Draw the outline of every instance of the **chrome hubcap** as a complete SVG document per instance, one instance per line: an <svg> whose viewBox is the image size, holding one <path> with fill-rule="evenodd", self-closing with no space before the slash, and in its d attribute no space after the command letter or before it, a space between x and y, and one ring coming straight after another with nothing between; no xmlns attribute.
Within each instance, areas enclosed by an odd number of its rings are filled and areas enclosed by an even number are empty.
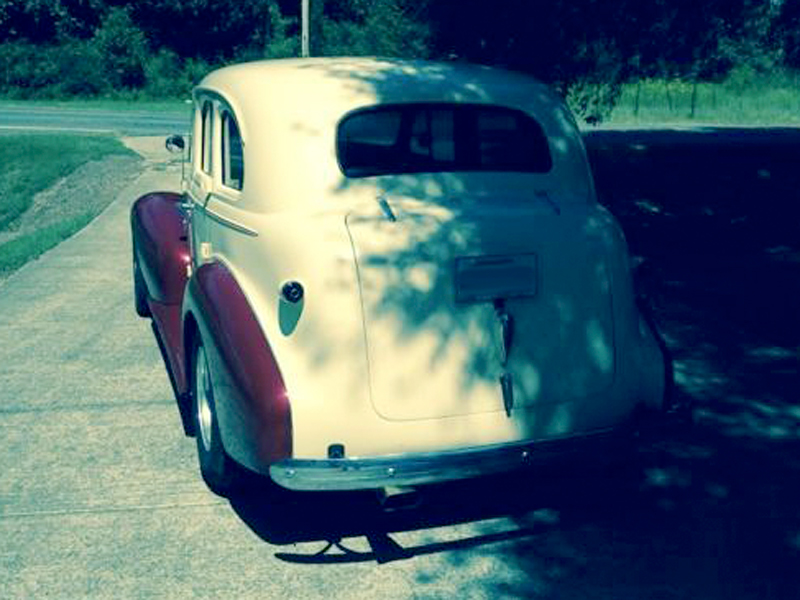
<svg viewBox="0 0 800 600"><path fill-rule="evenodd" d="M196 409L196 416L199 429L199 434L203 447L206 452L210 452L211 448L213 416L210 403L211 389L206 357L204 349L201 345L197 352L195 367Z"/></svg>

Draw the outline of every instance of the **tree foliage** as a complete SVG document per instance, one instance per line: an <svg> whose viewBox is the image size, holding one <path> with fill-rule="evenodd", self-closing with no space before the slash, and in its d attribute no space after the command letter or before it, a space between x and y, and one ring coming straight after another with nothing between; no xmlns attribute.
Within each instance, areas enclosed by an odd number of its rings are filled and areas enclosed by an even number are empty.
<svg viewBox="0 0 800 600"><path fill-rule="evenodd" d="M419 4L409 0L343 0L335 3L328 0L322 13L320 36L319 53L327 55L371 55L416 58L424 58L428 56L429 28L420 18L414 7ZM319 7L323 3L317 0Z"/></svg>
<svg viewBox="0 0 800 600"><path fill-rule="evenodd" d="M784 58L785 64L791 68L800 69L800 1L796 0L784 0L780 11L776 19L776 38L783 44Z"/></svg>
<svg viewBox="0 0 800 600"><path fill-rule="evenodd" d="M800 0L551 0L544 2L513 0L312 0L312 53L319 55L371 55L457 59L504 66L529 72L571 94L584 114L602 116L603 107L613 104L621 82L644 77L678 78L691 81L725 78L729 73L763 73L779 67L800 68ZM0 0L0 92L23 95L102 94L124 90L160 94L181 94L207 70L222 63L266 57L296 56L299 52L300 0L5 0Z"/></svg>

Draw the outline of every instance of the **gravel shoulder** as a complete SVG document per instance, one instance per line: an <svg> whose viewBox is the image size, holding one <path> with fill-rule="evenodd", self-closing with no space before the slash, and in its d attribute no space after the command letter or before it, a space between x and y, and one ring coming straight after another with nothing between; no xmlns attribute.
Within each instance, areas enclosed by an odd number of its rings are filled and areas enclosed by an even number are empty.
<svg viewBox="0 0 800 600"><path fill-rule="evenodd" d="M163 137L130 137L122 140L136 155L113 155L100 160L87 162L49 188L37 194L34 198L30 208L15 222L10 230L0 232L0 247L9 242L47 230L59 224L79 220L89 215L95 215L92 220L104 212L120 192L129 186L147 169L155 172L179 169L180 157L167 154L163 146ZM0 285L11 276L13 272L0 273Z"/></svg>
<svg viewBox="0 0 800 600"><path fill-rule="evenodd" d="M85 163L51 187L35 196L31 206L16 223L13 230L0 232L0 245L7 242L64 220L90 213L99 213L128 185L142 172L142 158L138 156L111 156L102 160Z"/></svg>

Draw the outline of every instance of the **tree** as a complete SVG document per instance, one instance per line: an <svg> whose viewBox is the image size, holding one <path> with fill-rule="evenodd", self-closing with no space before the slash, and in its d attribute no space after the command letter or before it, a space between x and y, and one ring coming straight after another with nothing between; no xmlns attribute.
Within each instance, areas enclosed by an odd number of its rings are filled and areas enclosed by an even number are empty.
<svg viewBox="0 0 800 600"><path fill-rule="evenodd" d="M319 11L323 0L312 0L312 6L317 5L316 13L318 21L322 23L321 32L322 43L316 47L323 55L374 55L390 57L402 57L425 58L428 54L429 29L420 16L419 8L415 8L415 3L408 0L345 0L335 3L328 1L324 6L324 11Z"/></svg>
<svg viewBox="0 0 800 600"><path fill-rule="evenodd" d="M273 0L192 0L108 0L130 8L132 19L147 35L153 48L169 48L184 58L199 58L207 61L230 60L239 54L255 47L265 47L268 18Z"/></svg>
<svg viewBox="0 0 800 600"><path fill-rule="evenodd" d="M104 17L92 40L93 45L99 50L103 70L110 79L111 86L117 89L121 88L134 89L142 87L145 81L144 65L149 53L146 39L144 33L133 23L128 8L112 7Z"/></svg>
<svg viewBox="0 0 800 600"><path fill-rule="evenodd" d="M784 64L800 69L800 0L549 0L545 2L515 0L312 0L312 54L455 58L526 71L570 95L584 114L600 118L617 96L622 82L647 77L683 78L694 81L724 77L736 64L758 72ZM30 66L44 57L43 47L70 47L66 55L89 55L81 43L92 43L114 88L138 88L147 81L161 89L169 80L187 82L214 64L265 57L297 56L298 48L300 0L11 0L0 0L0 49L12 41L5 58L32 51ZM32 71L31 81L53 79ZM182 78L175 75L186 67L193 75ZM39 69L46 74L53 65L49 63ZM21 69L8 63L17 77ZM159 76L160 69L173 75Z"/></svg>
<svg viewBox="0 0 800 600"><path fill-rule="evenodd" d="M775 36L779 40L784 51L784 60L786 65L795 69L800 69L800 3L796 0L785 0L777 6L778 13L775 19Z"/></svg>

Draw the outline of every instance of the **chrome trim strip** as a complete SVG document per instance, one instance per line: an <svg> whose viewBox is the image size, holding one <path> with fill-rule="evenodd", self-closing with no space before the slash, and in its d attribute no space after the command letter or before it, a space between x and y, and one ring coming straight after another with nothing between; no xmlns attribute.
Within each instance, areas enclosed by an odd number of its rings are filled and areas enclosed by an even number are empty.
<svg viewBox="0 0 800 600"><path fill-rule="evenodd" d="M628 436L620 435L625 431L631 432L630 428L604 430L585 435L546 441L505 444L438 453L414 453L368 458L320 459L287 459L272 465L269 470L270 477L278 484L288 489L311 491L334 490L351 490L410 485L466 479L516 470L521 467L548 464L578 454L586 454L600 458L604 455L597 451L623 441Z"/></svg>
<svg viewBox="0 0 800 600"><path fill-rule="evenodd" d="M224 226L226 226L236 231L252 237L258 237L258 232L248 227L221 215L211 209L206 205L205 210L206 214L215 221Z"/></svg>

